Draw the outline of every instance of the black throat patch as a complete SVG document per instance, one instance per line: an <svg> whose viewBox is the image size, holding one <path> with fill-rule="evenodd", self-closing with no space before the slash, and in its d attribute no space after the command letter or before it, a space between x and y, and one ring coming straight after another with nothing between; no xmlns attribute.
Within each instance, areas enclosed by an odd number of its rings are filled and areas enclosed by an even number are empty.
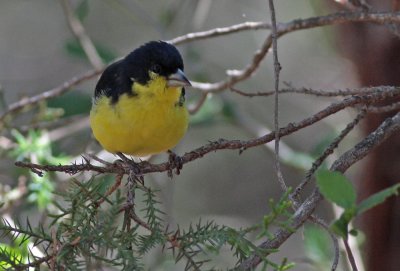
<svg viewBox="0 0 400 271"><path fill-rule="evenodd" d="M175 103L175 106L179 106L180 107L184 106L185 100L185 88L182 88L182 89L178 102Z"/></svg>

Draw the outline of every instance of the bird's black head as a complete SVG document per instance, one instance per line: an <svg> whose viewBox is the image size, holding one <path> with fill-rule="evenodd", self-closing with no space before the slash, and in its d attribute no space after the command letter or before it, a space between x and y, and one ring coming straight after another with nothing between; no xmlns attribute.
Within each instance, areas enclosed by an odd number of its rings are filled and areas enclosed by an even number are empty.
<svg viewBox="0 0 400 271"><path fill-rule="evenodd" d="M184 67L182 58L178 50L171 44L161 41L151 41L134 50L124 60L125 69L126 75L136 82L142 84L146 84L150 78L149 71L153 72L161 76L167 77L175 73L179 70L183 71Z"/></svg>
<svg viewBox="0 0 400 271"><path fill-rule="evenodd" d="M178 50L171 44L161 41L151 41L134 50L123 59L112 64L105 69L96 86L95 93L95 99L104 95L112 98L112 103L116 103L121 95L125 93L129 95L136 95L131 88L133 82L143 85L147 85L150 81L150 72L166 78L167 86L175 87L180 86L182 87L191 85L189 81L185 76L183 72L183 60Z"/></svg>

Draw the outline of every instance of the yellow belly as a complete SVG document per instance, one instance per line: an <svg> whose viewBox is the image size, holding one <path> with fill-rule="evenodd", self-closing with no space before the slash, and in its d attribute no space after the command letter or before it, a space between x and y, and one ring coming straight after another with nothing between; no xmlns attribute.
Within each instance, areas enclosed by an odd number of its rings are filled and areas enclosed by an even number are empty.
<svg viewBox="0 0 400 271"><path fill-rule="evenodd" d="M93 133L95 137L106 150L112 153L120 152L131 155L138 156L144 156L159 153L172 148L177 144L184 135L187 129L188 123L188 112L184 106L178 106L173 100L167 99L161 99L154 95L149 95L129 96L125 94L119 97L117 104L110 105L110 99L104 96L98 99L92 109L90 115L90 121Z"/></svg>

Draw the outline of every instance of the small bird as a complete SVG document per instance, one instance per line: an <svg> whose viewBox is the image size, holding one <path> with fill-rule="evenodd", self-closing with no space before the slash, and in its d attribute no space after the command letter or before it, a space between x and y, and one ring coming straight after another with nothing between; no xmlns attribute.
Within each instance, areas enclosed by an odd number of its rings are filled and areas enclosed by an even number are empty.
<svg viewBox="0 0 400 271"><path fill-rule="evenodd" d="M188 112L185 106L185 86L191 85L184 73L184 67L182 58L178 50L173 45L163 41L151 41L134 50L123 59L116 62L107 67L101 76L96 86L90 116L90 123L94 136L106 151L120 155L121 153L140 157L167 151L176 146L186 132L188 125Z"/></svg>

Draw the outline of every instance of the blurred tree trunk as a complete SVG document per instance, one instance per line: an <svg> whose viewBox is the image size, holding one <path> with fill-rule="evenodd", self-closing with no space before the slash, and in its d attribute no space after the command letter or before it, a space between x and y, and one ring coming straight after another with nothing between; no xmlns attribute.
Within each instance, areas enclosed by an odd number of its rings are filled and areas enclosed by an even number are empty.
<svg viewBox="0 0 400 271"><path fill-rule="evenodd" d="M357 75L361 86L400 85L400 25L397 26L397 37L386 27L363 23L357 24L346 24L337 28L337 44L343 55L354 63ZM372 271L380 270L391 271L399 271L400 261L400 197L392 197L383 204L371 210L361 217L360 221L362 229L366 235L367 241L365 245L365 255L367 270ZM360 175L359 186L359 199L363 199L368 196L400 181L400 135L398 134L386 141L369 156ZM371 10L376 11L400 10L400 0L370 0L366 1L371 5ZM363 128L366 134L371 133L383 120L397 112L382 114L371 114L366 118ZM336 3L332 0L327 0L329 8L333 11L343 10L344 6Z"/></svg>

